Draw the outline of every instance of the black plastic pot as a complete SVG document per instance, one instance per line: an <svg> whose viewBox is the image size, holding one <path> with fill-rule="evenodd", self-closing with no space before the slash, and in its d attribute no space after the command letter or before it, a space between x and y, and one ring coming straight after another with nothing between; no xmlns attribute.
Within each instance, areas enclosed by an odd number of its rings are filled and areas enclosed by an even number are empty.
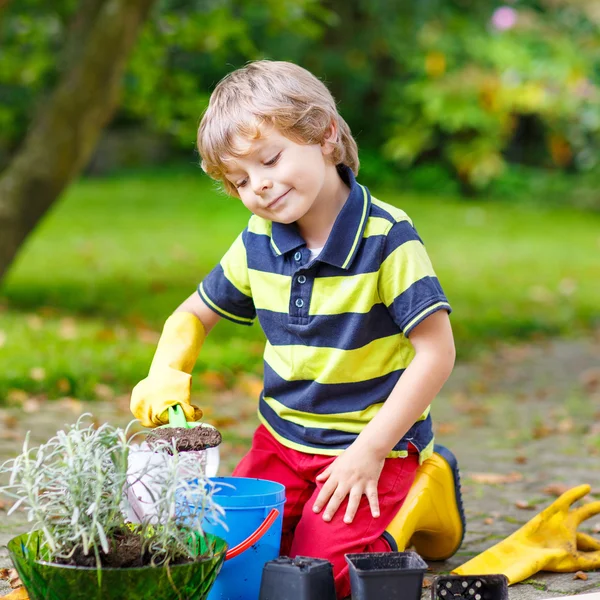
<svg viewBox="0 0 600 600"><path fill-rule="evenodd" d="M347 554L345 558L349 566L352 600L419 600L421 596L422 583L424 574L428 567L426 562L415 552L387 552L385 553L371 553Z"/></svg>
<svg viewBox="0 0 600 600"><path fill-rule="evenodd" d="M440 576L435 579L432 588L432 600L508 600L508 580L506 576L499 574L497 575L478 575L466 576L454 575Z"/></svg>
<svg viewBox="0 0 600 600"><path fill-rule="evenodd" d="M7 545L10 556L31 600L106 600L110 598L128 600L204 600L222 566L227 548L226 542L217 536L206 535L199 550L208 556L195 562L167 567L115 568L105 568L101 569L60 565L40 560L40 532L34 532L31 536L24 534L12 539Z"/></svg>
<svg viewBox="0 0 600 600"><path fill-rule="evenodd" d="M293 559L286 557L280 557L265 564L263 568L259 600L336 600L336 595L334 583L332 564L328 560L305 557L297 557Z"/></svg>

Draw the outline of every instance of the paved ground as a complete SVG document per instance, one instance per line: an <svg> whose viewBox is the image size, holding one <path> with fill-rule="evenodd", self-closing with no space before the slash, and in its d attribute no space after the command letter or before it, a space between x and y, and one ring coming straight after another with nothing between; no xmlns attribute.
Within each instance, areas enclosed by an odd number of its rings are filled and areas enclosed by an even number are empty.
<svg viewBox="0 0 600 600"><path fill-rule="evenodd" d="M460 364L434 407L438 441L451 448L458 457L461 468L468 532L462 547L455 557L443 563L431 563L430 580L436 572L447 572L510 534L555 499L553 493L586 482L592 486L591 498L600 499L600 335L593 339L551 342L500 348L469 364ZM100 403L87 404L70 399L47 403L40 399L22 399L22 406L0 410L0 459L14 455L18 451L25 432L30 429L35 440L44 441L66 422L72 422L82 411L91 410L98 419L124 425L129 420L126 398L119 397ZM255 422L253 400L258 382L247 379L232 391L216 391L198 401L208 408L207 419L218 425L224 433L221 474L228 473L247 447ZM573 574L539 573L523 584L512 586L509 591L510 600L529 600L600 591L599 571L587 574L587 580L575 579ZM22 514L9 519L0 510L0 546L24 528ZM583 525L580 530L600 534L600 515ZM8 565L6 549L0 550L0 567ZM0 596L10 591L5 582L0 582ZM491 484L492 479L499 476L501 483ZM424 599L430 594L424 589Z"/></svg>

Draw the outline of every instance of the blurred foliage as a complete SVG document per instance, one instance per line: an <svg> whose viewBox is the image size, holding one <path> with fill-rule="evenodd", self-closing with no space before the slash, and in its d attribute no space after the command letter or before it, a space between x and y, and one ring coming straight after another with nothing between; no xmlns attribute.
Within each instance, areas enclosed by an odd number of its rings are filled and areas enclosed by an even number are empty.
<svg viewBox="0 0 600 600"><path fill-rule="evenodd" d="M175 136L183 146L193 147L198 120L208 101L210 92L219 79L232 69L232 58L238 66L249 59L261 56L260 43L262 39L279 35L291 35L312 41L322 30L320 23L326 22L328 13L316 0L261 0L242 0L226 2L219 0L161 0L151 20L145 29L133 57L125 87L124 108L130 115L147 118L152 127Z"/></svg>
<svg viewBox="0 0 600 600"><path fill-rule="evenodd" d="M596 0L514 0L504 5L488 0L354 0L159 0L135 50L126 78L119 123L144 121L146 128L167 133L184 148L193 148L196 126L213 87L222 76L248 60L264 57L298 62L324 79L333 91L362 148L372 153L383 150L387 168L432 164L451 172L465 191L484 188L501 175L508 162L572 170L589 170L597 166L600 134L600 2ZM62 44L78 4L76 0L12 2L0 17L0 144L11 150L18 143L32 114L64 64Z"/></svg>
<svg viewBox="0 0 600 600"><path fill-rule="evenodd" d="M322 30L322 24L326 24L330 13L315 0L230 0L158 0L138 43L125 80L120 121L143 118L150 128L167 132L188 148L193 144L198 119L208 100L211 87L232 68L231 57L240 63L260 55L259 41L266 36L273 38L284 35L296 36L304 40L313 40ZM43 106L44 97L68 61L64 41L77 23L77 9L95 0L55 0L51 3L41 0L25 0L9 3L0 14L0 147L13 149L22 138L35 110Z"/></svg>
<svg viewBox="0 0 600 600"><path fill-rule="evenodd" d="M458 12L427 22L418 32L416 49L407 62L408 74L406 83L395 81L388 87L387 104L393 127L385 148L389 157L409 165L428 152L435 151L453 167L463 181L474 187L483 187L502 173L506 157L522 163L588 169L596 166L600 126L600 90L593 82L595 72L600 66L600 30L584 14L569 6L546 10L538 7L499 7L493 13L488 27L483 27L467 14Z"/></svg>
<svg viewBox="0 0 600 600"><path fill-rule="evenodd" d="M50 5L39 0L24 0L17 3L9 3L0 15L0 147L11 148L22 138L37 104L54 81L61 62L56 60L62 46L65 33L74 11L76 0L57 0Z"/></svg>

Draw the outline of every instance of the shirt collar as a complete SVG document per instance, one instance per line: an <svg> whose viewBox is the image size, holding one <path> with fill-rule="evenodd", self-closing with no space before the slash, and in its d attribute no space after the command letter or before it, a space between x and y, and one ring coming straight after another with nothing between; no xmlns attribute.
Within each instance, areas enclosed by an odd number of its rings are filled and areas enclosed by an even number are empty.
<svg viewBox="0 0 600 600"><path fill-rule="evenodd" d="M344 165L339 165L338 170L340 175L350 188L350 193L348 198L337 217L323 250L317 260L345 269L349 268L359 248L360 244L368 218L371 202L371 198L367 188L357 183L352 170ZM275 255L282 255L306 244L301 236L295 223L287 224L272 222L271 247Z"/></svg>

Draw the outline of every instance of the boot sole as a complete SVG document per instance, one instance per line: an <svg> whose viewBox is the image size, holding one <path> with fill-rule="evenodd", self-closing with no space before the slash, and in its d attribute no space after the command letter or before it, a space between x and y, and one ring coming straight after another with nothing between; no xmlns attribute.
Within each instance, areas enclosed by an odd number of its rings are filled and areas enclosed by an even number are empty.
<svg viewBox="0 0 600 600"><path fill-rule="evenodd" d="M454 551L448 558L456 552L462 544L466 531L466 521L463 504L459 469L457 460L454 454L446 447L435 443L434 448L434 452L443 458L448 464L451 467L454 483L456 506L459 514L462 526L462 534L459 542Z"/></svg>

